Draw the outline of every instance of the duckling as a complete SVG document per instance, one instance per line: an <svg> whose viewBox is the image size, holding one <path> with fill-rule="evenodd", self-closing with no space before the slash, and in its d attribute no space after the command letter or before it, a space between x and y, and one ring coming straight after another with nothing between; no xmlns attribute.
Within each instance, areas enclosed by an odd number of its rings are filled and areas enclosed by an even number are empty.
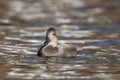
<svg viewBox="0 0 120 80"><path fill-rule="evenodd" d="M53 57L75 57L77 53L77 51L76 47L71 44L62 44L58 43L58 40L56 36L56 30L53 28L49 28L47 31L46 36L46 40L39 50L38 52L38 56Z"/></svg>

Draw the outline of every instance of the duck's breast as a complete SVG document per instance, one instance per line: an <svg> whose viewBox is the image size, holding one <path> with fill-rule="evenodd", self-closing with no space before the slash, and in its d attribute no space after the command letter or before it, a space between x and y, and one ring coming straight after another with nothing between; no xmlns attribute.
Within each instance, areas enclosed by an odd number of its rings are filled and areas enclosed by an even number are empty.
<svg viewBox="0 0 120 80"><path fill-rule="evenodd" d="M46 46L41 50L43 51L41 51L43 56L50 57L59 56L58 52L59 54L59 49L56 45L56 47L53 47L52 45L48 45Z"/></svg>

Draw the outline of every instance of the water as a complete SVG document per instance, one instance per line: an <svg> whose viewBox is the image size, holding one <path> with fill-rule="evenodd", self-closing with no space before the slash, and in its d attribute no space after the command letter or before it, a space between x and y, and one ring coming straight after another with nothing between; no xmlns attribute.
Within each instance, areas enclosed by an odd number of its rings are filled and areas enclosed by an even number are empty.
<svg viewBox="0 0 120 80"><path fill-rule="evenodd" d="M31 80L40 79L38 80L45 79L59 79L72 80L76 79L83 80L120 80L120 40L119 35L120 37L120 27L119 20L120 22L119 16L120 18L119 12L120 14L119 8L120 10L119 0L76 0L75 1L71 0L28 0L24 1L24 0L7 0L3 1L0 1L1 6L0 7L0 77L2 80L6 80L10 79L15 80ZM45 57L39 57L36 55L38 50L44 41L45 39L45 32L50 26L54 26L58 32L58 38L60 43L70 43L76 45L78 52L75 58L65 58L61 59L57 58L51 63L47 64ZM48 70L47 67L54 69L54 71Z"/></svg>

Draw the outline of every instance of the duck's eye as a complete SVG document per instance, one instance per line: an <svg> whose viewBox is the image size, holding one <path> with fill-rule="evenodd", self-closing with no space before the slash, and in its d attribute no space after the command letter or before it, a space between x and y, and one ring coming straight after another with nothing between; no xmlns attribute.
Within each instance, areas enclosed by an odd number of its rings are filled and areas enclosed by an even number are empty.
<svg viewBox="0 0 120 80"><path fill-rule="evenodd" d="M55 35L55 33L52 34Z"/></svg>
<svg viewBox="0 0 120 80"><path fill-rule="evenodd" d="M56 33L53 33L53 35L56 35Z"/></svg>

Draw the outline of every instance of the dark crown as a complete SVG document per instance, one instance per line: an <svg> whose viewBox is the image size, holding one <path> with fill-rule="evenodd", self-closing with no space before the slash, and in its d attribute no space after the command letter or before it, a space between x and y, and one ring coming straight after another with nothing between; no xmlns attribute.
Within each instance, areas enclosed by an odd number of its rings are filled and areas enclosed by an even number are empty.
<svg viewBox="0 0 120 80"><path fill-rule="evenodd" d="M56 34L56 30L53 28L49 28L47 31L47 36L50 32L54 32L54 34Z"/></svg>

